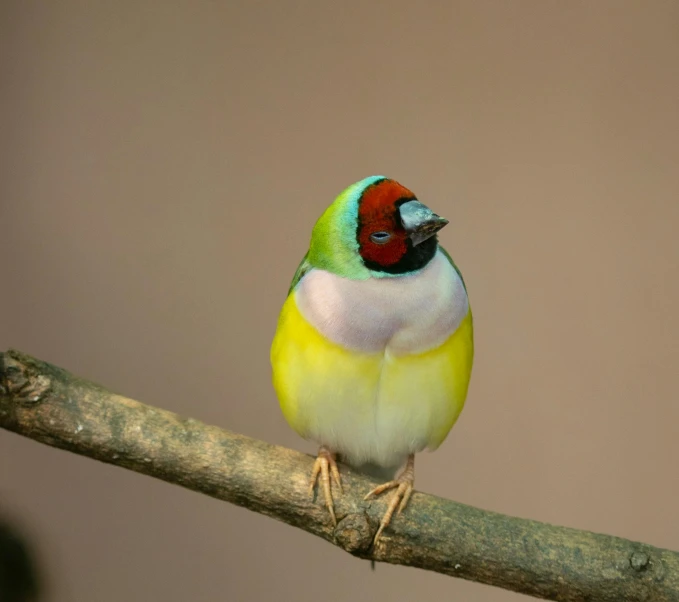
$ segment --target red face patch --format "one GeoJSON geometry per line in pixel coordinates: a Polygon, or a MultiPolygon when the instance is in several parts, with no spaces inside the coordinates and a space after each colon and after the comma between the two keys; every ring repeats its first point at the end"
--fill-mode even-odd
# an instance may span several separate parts
{"type": "Polygon", "coordinates": [[[401,260],[407,251],[407,235],[401,223],[397,201],[415,200],[415,195],[409,190],[393,180],[386,179],[378,182],[366,188],[361,198],[359,206],[357,239],[359,244],[359,251],[363,259],[367,262],[374,263],[382,267],[392,266],[401,260]]]}

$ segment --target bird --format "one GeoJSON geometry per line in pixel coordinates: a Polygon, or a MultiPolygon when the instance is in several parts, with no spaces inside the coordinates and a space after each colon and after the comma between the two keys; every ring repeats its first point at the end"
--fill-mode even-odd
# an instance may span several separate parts
{"type": "Polygon", "coordinates": [[[372,543],[377,544],[394,517],[405,509],[414,490],[415,454],[425,450],[435,451],[447,437],[464,407],[471,377],[474,353],[473,320],[466,284],[450,254],[438,243],[438,232],[450,222],[419,201],[415,194],[392,178],[376,175],[359,180],[342,191],[322,214],[313,227],[309,249],[296,270],[278,318],[270,352],[273,385],[284,419],[301,437],[319,445],[309,482],[310,496],[318,484],[333,525],[337,524],[334,508],[333,488],[343,494],[338,461],[384,482],[367,493],[365,501],[393,490],[372,543]]]}

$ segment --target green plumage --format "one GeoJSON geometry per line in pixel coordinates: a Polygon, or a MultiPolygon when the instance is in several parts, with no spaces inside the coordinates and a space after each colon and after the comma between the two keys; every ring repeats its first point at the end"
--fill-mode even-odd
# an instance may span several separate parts
{"type": "MultiPolygon", "coordinates": [[[[313,268],[322,269],[346,278],[364,280],[370,277],[388,277],[389,275],[382,272],[374,272],[366,267],[361,259],[356,238],[358,207],[361,196],[367,187],[385,177],[383,176],[371,176],[353,184],[345,189],[326,210],[318,220],[313,229],[309,249],[296,270],[288,291],[288,296],[305,275],[313,268]]],[[[441,250],[458,274],[466,288],[462,274],[447,251],[439,244],[441,250]]]]}

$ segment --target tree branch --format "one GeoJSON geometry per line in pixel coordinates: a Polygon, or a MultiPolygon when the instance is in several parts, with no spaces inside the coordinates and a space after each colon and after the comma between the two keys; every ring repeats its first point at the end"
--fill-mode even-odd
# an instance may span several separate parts
{"type": "Polygon", "coordinates": [[[312,463],[310,456],[262,442],[134,401],[15,350],[0,354],[0,426],[40,442],[167,481],[253,510],[310,532],[359,557],[422,568],[547,599],[563,601],[679,601],[679,553],[611,536],[555,526],[489,512],[416,491],[406,512],[389,527],[375,550],[370,546],[386,504],[383,500],[364,502],[362,498],[376,483],[342,465],[344,494],[336,496],[337,528],[333,528],[322,502],[308,498],[307,485],[312,463]]]}

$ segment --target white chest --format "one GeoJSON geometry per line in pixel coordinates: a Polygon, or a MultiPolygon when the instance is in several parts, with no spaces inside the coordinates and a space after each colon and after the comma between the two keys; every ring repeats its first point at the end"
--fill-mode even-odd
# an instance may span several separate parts
{"type": "Polygon", "coordinates": [[[295,293],[298,306],[303,316],[328,339],[349,349],[374,353],[388,351],[396,356],[422,352],[440,345],[455,331],[468,312],[468,299],[460,277],[440,250],[429,264],[419,272],[401,277],[373,278],[366,280],[350,280],[322,270],[313,270],[303,278],[295,293]]]}

